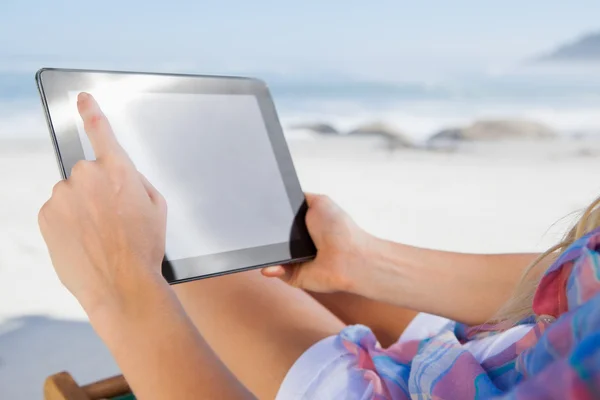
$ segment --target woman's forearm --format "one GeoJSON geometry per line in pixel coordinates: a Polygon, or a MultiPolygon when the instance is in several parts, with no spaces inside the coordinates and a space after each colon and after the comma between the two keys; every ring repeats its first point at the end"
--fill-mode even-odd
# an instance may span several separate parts
{"type": "Polygon", "coordinates": [[[487,255],[465,254],[423,249],[376,239],[370,247],[367,267],[356,276],[351,291],[369,298],[394,304],[419,311],[431,313],[469,324],[481,324],[492,318],[502,305],[509,299],[527,266],[537,258],[538,254],[517,254],[487,255]]]}
{"type": "Polygon", "coordinates": [[[89,313],[92,324],[110,350],[137,397],[141,399],[249,399],[254,398],[221,362],[202,338],[187,317],[175,296],[164,283],[140,280],[135,290],[129,291],[131,297],[124,300],[125,304],[100,308],[89,313]]]}

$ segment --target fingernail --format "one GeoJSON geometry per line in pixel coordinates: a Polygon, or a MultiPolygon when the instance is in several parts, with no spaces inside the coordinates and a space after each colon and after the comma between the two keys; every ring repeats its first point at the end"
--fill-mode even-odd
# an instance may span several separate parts
{"type": "Polygon", "coordinates": [[[82,93],[79,93],[77,101],[79,102],[83,102],[87,100],[89,98],[89,94],[84,92],[80,92],[82,93]]]}
{"type": "Polygon", "coordinates": [[[279,266],[271,266],[263,269],[263,271],[267,274],[276,274],[281,272],[281,267],[279,266]]]}

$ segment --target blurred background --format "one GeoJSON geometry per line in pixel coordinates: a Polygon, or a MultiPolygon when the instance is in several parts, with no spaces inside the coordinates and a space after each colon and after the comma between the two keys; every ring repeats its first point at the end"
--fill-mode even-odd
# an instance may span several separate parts
{"type": "Polygon", "coordinates": [[[55,277],[37,226],[37,212],[60,177],[34,82],[34,72],[41,67],[107,69],[254,76],[265,80],[271,88],[304,190],[329,194],[373,234],[414,245],[469,252],[541,251],[556,241],[580,210],[600,194],[600,7],[599,1],[523,1],[483,2],[472,0],[403,2],[397,1],[221,1],[217,2],[171,1],[137,1],[1,0],[0,15],[0,398],[41,399],[43,379],[49,374],[68,369],[81,384],[118,372],[114,363],[89,326],[83,312],[55,277]]]}

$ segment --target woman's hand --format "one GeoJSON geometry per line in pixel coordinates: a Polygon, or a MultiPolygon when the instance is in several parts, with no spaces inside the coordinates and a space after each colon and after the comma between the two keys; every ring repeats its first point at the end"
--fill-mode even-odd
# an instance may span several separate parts
{"type": "Polygon", "coordinates": [[[268,277],[277,277],[282,279],[290,285],[311,291],[324,293],[340,291],[351,291],[356,283],[354,278],[363,273],[369,262],[370,254],[378,240],[363,230],[338,206],[326,196],[307,194],[308,209],[306,217],[306,223],[311,236],[317,248],[317,255],[314,260],[296,265],[276,266],[264,268],[261,273],[268,277]]]}
{"type": "Polygon", "coordinates": [[[106,118],[91,95],[83,93],[78,96],[77,106],[96,156],[96,161],[80,161],[73,167],[71,176],[55,185],[52,196],[39,211],[39,225],[50,254],[55,269],[61,281],[79,301],[88,314],[93,308],[111,301],[119,302],[126,296],[136,296],[136,288],[149,278],[154,282],[161,279],[161,263],[164,256],[167,212],[165,200],[137,170],[122,147],[118,143],[106,118]]]}
{"type": "Polygon", "coordinates": [[[527,266],[536,258],[537,254],[513,254],[491,255],[465,254],[424,249],[383,240],[370,235],[357,226],[348,215],[325,196],[306,195],[309,207],[306,218],[307,227],[318,251],[316,258],[312,261],[297,265],[266,267],[261,272],[268,277],[278,277],[293,286],[320,293],[343,291],[386,303],[446,317],[453,320],[475,325],[487,322],[509,298],[527,266]]]}
{"type": "Polygon", "coordinates": [[[54,266],[61,281],[75,296],[85,309],[96,331],[108,347],[137,397],[147,399],[193,399],[202,398],[249,399],[253,397],[225,367],[199,334],[161,275],[161,264],[164,256],[166,229],[166,205],[163,198],[136,169],[124,150],[118,143],[107,120],[92,97],[81,93],[78,99],[78,109],[95,152],[96,161],[77,162],[69,179],[56,184],[51,198],[42,208],[39,214],[39,224],[54,266]]]}

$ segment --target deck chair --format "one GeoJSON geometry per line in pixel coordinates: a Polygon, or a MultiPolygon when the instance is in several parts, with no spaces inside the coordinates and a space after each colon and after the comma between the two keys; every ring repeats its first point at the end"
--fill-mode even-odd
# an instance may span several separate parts
{"type": "Polygon", "coordinates": [[[136,400],[127,383],[122,375],[113,377],[82,386],[79,386],[70,374],[66,372],[61,372],[47,378],[44,385],[44,400],[136,400]]]}

